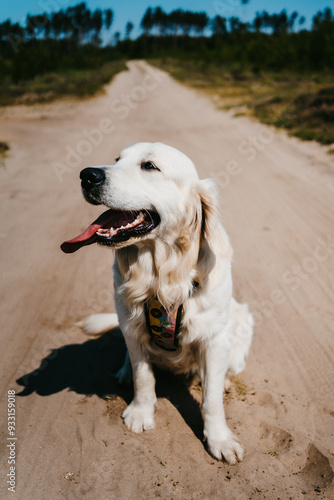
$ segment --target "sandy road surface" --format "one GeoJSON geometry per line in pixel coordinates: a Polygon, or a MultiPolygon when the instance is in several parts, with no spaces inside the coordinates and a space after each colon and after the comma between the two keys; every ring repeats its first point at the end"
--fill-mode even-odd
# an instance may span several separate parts
{"type": "Polygon", "coordinates": [[[182,86],[163,73],[148,74],[146,63],[130,63],[130,70],[117,76],[104,96],[80,103],[64,102],[31,108],[13,108],[0,111],[0,137],[11,144],[11,152],[0,168],[1,210],[0,239],[1,265],[1,297],[0,308],[1,334],[1,474],[0,497],[23,500],[68,499],[248,499],[333,498],[334,424],[333,256],[334,252],[333,215],[333,160],[320,145],[302,143],[242,117],[237,119],[215,109],[207,99],[182,86]],[[247,368],[225,398],[228,421],[246,447],[245,461],[233,467],[212,460],[203,447],[201,419],[197,403],[200,393],[169,376],[159,374],[157,386],[160,406],[156,413],[156,429],[136,436],[126,429],[119,416],[132,395],[117,388],[111,374],[121,364],[124,348],[119,334],[87,339],[73,324],[87,314],[113,309],[111,271],[112,251],[91,246],[71,255],[62,255],[58,244],[82,231],[102,210],[82,201],[77,173],[85,166],[111,163],[122,147],[141,140],[161,141],[181,149],[195,161],[201,177],[215,177],[220,187],[222,219],[233,243],[235,297],[249,303],[257,322],[253,347],[247,368]],[[7,393],[14,389],[22,394],[16,396],[16,432],[15,437],[16,497],[7,491],[8,465],[7,393]]]}

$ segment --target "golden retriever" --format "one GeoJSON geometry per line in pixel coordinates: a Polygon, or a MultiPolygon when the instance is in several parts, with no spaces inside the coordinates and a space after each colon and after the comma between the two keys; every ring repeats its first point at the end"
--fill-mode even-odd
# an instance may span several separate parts
{"type": "Polygon", "coordinates": [[[120,381],[124,380],[132,367],[134,390],[134,398],[123,414],[125,425],[136,433],[154,428],[154,409],[157,402],[152,364],[156,364],[180,373],[198,372],[201,379],[203,400],[201,409],[204,422],[204,435],[210,453],[218,459],[224,458],[230,465],[243,458],[243,448],[226,423],[223,404],[224,379],[228,372],[237,373],[244,369],[252,339],[253,319],[245,304],[238,304],[232,297],[231,261],[232,251],[228,236],[218,220],[215,185],[211,179],[200,180],[192,161],[180,151],[161,143],[139,143],[123,150],[114,165],[84,169],[80,174],[84,199],[93,204],[104,205],[109,208],[80,235],[62,244],[62,251],[69,253],[94,242],[115,248],[114,285],[117,314],[92,315],[81,323],[86,332],[97,333],[106,331],[119,323],[127,345],[128,355],[118,377],[120,381]]]}

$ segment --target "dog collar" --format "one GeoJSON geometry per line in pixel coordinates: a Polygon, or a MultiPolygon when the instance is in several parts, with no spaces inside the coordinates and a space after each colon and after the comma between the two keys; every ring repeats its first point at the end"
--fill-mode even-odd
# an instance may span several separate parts
{"type": "Polygon", "coordinates": [[[179,346],[178,338],[180,327],[183,305],[181,304],[175,311],[168,312],[157,298],[152,298],[145,303],[145,311],[147,328],[151,337],[158,346],[171,351],[176,350],[179,346]]]}
{"type": "MultiPolygon", "coordinates": [[[[179,346],[179,336],[183,307],[182,303],[175,311],[168,312],[160,302],[157,297],[154,297],[145,302],[145,313],[147,329],[154,342],[160,347],[166,350],[173,351],[177,350],[179,346]]],[[[193,282],[193,290],[199,286],[199,282],[193,282]]]]}

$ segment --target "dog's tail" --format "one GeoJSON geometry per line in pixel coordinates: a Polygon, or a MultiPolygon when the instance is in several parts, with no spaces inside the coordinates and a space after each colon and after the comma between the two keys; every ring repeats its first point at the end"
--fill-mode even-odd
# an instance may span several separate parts
{"type": "Polygon", "coordinates": [[[88,335],[99,335],[104,333],[118,326],[118,318],[116,313],[106,314],[94,314],[87,317],[83,320],[76,323],[76,326],[82,328],[84,332],[88,335]]]}
{"type": "Polygon", "coordinates": [[[252,341],[254,320],[252,315],[249,312],[247,304],[239,304],[232,297],[231,304],[231,315],[233,323],[233,334],[228,363],[228,372],[232,374],[236,374],[244,370],[252,341]]]}

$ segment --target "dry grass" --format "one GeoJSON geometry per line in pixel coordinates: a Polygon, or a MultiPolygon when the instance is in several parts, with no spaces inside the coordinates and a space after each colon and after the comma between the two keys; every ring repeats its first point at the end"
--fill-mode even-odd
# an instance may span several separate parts
{"type": "Polygon", "coordinates": [[[157,66],[169,72],[172,76],[190,86],[204,91],[211,96],[216,106],[222,109],[235,109],[235,116],[250,116],[255,117],[264,123],[287,129],[290,134],[305,140],[316,140],[324,144],[334,143],[334,88],[332,75],[326,74],[304,75],[292,74],[287,72],[278,74],[270,72],[255,73],[249,70],[241,71],[228,69],[201,62],[187,62],[169,59],[154,61],[157,66]]]}
{"type": "Polygon", "coordinates": [[[26,104],[27,105],[39,102],[49,102],[58,98],[66,96],[77,97],[81,98],[94,95],[103,89],[104,85],[110,82],[113,77],[119,72],[128,69],[123,61],[114,61],[104,65],[98,70],[70,70],[65,72],[51,73],[47,73],[38,76],[32,80],[24,80],[16,84],[10,83],[7,81],[2,81],[0,85],[0,105],[26,104]]]}

